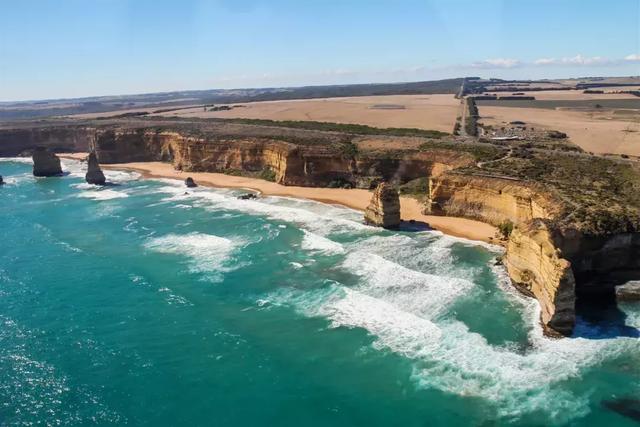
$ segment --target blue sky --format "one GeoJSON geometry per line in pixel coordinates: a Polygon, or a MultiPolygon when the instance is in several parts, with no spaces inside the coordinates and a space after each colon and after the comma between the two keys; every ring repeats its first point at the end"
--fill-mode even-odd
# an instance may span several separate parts
{"type": "Polygon", "coordinates": [[[428,80],[468,75],[509,78],[547,78],[640,74],[640,0],[351,0],[179,0],[0,0],[0,97],[2,101],[198,89],[428,80]]]}

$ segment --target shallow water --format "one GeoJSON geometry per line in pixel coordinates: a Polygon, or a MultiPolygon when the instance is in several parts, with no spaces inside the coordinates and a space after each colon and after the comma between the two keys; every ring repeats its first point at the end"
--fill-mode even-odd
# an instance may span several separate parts
{"type": "MultiPolygon", "coordinates": [[[[120,185],[100,188],[84,184],[80,163],[65,161],[68,177],[33,179],[28,162],[0,161],[0,172],[8,183],[0,191],[2,201],[0,279],[0,425],[218,425],[339,426],[600,425],[634,425],[632,420],[603,407],[602,400],[640,396],[640,345],[637,338],[619,337],[581,321],[577,338],[548,341],[537,326],[538,304],[513,292],[503,271],[492,264],[501,249],[429,232],[390,232],[362,225],[357,211],[312,202],[272,197],[255,200],[236,200],[237,192],[200,188],[186,194],[183,184],[173,180],[140,180],[137,174],[107,171],[107,177],[120,185]]],[[[635,306],[625,306],[628,327],[640,327],[640,312],[635,306]]]]}

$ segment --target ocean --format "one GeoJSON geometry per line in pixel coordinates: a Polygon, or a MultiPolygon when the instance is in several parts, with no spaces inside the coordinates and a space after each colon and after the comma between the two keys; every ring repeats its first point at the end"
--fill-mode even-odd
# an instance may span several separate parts
{"type": "MultiPolygon", "coordinates": [[[[502,249],[429,231],[388,231],[364,225],[359,212],[337,206],[279,197],[237,200],[242,191],[206,188],[186,189],[180,181],[141,178],[136,173],[105,171],[113,186],[99,188],[84,183],[81,163],[63,160],[66,177],[34,179],[29,160],[3,159],[0,165],[6,184],[0,190],[0,425],[271,426],[557,426],[635,426],[634,420],[608,408],[605,401],[640,398],[640,341],[631,334],[618,334],[580,318],[574,337],[558,340],[543,338],[537,303],[513,291],[503,267],[495,265],[502,249]]],[[[628,329],[640,328],[640,309],[624,305],[628,329]]],[[[616,407],[638,412],[631,401],[616,407]]]]}

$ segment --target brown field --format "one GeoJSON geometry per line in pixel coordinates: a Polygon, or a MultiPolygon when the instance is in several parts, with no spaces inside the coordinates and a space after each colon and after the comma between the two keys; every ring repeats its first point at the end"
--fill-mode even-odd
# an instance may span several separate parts
{"type": "MultiPolygon", "coordinates": [[[[552,90],[548,91],[521,91],[528,96],[534,96],[538,100],[584,100],[607,99],[633,99],[640,100],[640,98],[630,94],[616,93],[594,94],[587,94],[583,93],[583,90],[552,90]]],[[[618,87],[614,88],[593,88],[597,90],[603,90],[607,92],[619,91],[636,90],[632,87],[618,87]]]]}
{"type": "Polygon", "coordinates": [[[205,111],[200,107],[164,113],[159,116],[197,117],[202,118],[241,118],[283,120],[317,121],[350,124],[362,124],[382,128],[415,128],[451,132],[454,126],[461,102],[452,95],[436,94],[438,95],[404,95],[331,98],[308,100],[272,101],[237,104],[238,106],[228,111],[205,111]]]}
{"type": "Polygon", "coordinates": [[[598,153],[611,153],[615,154],[640,155],[640,110],[614,110],[606,109],[602,111],[578,111],[565,109],[557,110],[534,108],[524,108],[484,106],[480,106],[481,122],[487,125],[502,126],[506,123],[513,121],[523,121],[536,128],[557,130],[567,133],[571,141],[587,151],[598,153]]]}

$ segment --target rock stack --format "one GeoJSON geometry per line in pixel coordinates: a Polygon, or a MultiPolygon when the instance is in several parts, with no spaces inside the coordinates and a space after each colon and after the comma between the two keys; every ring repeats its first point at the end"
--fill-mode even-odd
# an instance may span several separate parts
{"type": "Polygon", "coordinates": [[[398,193],[393,186],[387,183],[380,183],[374,191],[370,204],[365,211],[364,218],[366,223],[387,228],[397,228],[401,222],[400,217],[400,202],[398,193]]]}
{"type": "Polygon", "coordinates": [[[617,286],[615,289],[616,297],[617,301],[622,302],[631,301],[640,302],[640,282],[636,281],[637,282],[629,282],[623,285],[617,286]]]}
{"type": "Polygon", "coordinates": [[[95,152],[91,152],[88,157],[87,161],[88,167],[85,177],[87,183],[97,185],[106,185],[106,179],[104,174],[99,165],[97,157],[95,152]]]}
{"type": "Polygon", "coordinates": [[[188,177],[185,179],[185,183],[186,187],[191,188],[197,187],[198,186],[195,182],[192,177],[188,177]]]}
{"type": "Polygon", "coordinates": [[[37,147],[33,153],[32,160],[33,158],[33,175],[39,177],[45,177],[58,176],[62,175],[62,171],[60,159],[53,153],[43,147],[37,147]]]}

